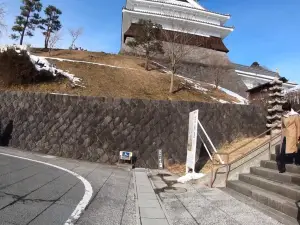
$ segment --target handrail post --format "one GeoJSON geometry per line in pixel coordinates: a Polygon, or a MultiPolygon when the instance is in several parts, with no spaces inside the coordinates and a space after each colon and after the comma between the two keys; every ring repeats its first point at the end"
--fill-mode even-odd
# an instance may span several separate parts
{"type": "MultiPolygon", "coordinates": [[[[198,123],[201,129],[205,135],[213,149],[216,154],[217,152],[217,151],[214,145],[208,135],[200,121],[198,119],[198,123]]],[[[224,163],[220,156],[219,157],[219,158],[222,164],[224,163]]]]}
{"type": "Polygon", "coordinates": [[[270,130],[270,135],[269,148],[269,160],[271,160],[271,153],[272,139],[272,130],[270,130]]]}

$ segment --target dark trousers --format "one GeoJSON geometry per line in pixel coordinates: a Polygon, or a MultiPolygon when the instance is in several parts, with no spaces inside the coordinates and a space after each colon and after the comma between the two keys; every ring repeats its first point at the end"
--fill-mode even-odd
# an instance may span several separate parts
{"type": "Polygon", "coordinates": [[[283,140],[281,148],[279,153],[277,153],[276,158],[278,168],[279,172],[285,172],[286,170],[286,164],[291,164],[295,163],[296,165],[300,165],[300,150],[298,149],[299,150],[295,153],[286,154],[286,137],[284,137],[283,140]]]}
{"type": "Polygon", "coordinates": [[[277,165],[279,172],[285,172],[286,170],[285,163],[286,165],[286,137],[284,137],[282,142],[281,149],[279,149],[279,152],[276,152],[276,159],[277,165]]]}

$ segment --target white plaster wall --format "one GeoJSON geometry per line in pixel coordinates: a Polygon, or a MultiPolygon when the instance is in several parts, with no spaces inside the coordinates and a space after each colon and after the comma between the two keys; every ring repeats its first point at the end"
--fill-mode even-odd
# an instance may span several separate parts
{"type": "Polygon", "coordinates": [[[197,11],[188,9],[176,7],[171,7],[168,5],[148,4],[147,4],[143,2],[138,4],[134,5],[134,10],[147,12],[163,14],[164,15],[181,17],[181,18],[197,20],[219,25],[222,23],[215,18],[213,18],[205,16],[197,11]]]}

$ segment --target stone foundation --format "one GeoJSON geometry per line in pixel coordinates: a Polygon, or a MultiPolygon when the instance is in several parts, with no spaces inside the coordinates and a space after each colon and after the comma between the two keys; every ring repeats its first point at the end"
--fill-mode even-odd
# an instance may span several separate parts
{"type": "Polygon", "coordinates": [[[189,112],[199,108],[199,118],[216,146],[232,141],[238,136],[255,136],[264,131],[266,122],[264,111],[256,106],[250,106],[223,104],[215,104],[188,102],[155,101],[131,99],[118,99],[95,97],[86,97],[33,93],[11,92],[0,92],[0,116],[2,124],[6,125],[10,119],[15,123],[10,146],[29,151],[45,153],[58,156],[104,163],[117,163],[119,151],[133,151],[138,153],[137,166],[157,168],[157,150],[162,149],[169,159],[173,159],[179,163],[185,162],[187,144],[189,112]]]}

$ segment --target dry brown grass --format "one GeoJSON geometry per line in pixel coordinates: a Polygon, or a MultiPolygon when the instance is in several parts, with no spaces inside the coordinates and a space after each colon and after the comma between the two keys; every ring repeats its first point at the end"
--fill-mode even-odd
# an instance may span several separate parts
{"type": "MultiPolygon", "coordinates": [[[[227,143],[223,145],[223,146],[219,148],[218,152],[227,153],[231,153],[229,159],[230,163],[231,162],[236,159],[245,155],[255,148],[267,141],[269,138],[269,136],[265,136],[265,137],[257,139],[253,141],[252,142],[253,138],[239,138],[234,141],[231,143],[227,143]],[[246,144],[251,141],[252,141],[251,143],[243,147],[242,146],[246,144]]],[[[175,164],[171,166],[166,167],[170,172],[181,176],[181,175],[185,174],[185,164],[175,164]]],[[[206,174],[210,172],[212,167],[212,161],[208,159],[206,163],[205,163],[200,172],[206,174]]]]}
{"type": "MultiPolygon", "coordinates": [[[[62,50],[57,50],[52,53],[52,57],[76,60],[93,62],[134,69],[115,68],[84,63],[61,61],[51,59],[50,62],[55,64],[60,69],[66,70],[82,79],[86,88],[73,88],[68,85],[68,81],[61,81],[57,82],[28,85],[18,85],[10,87],[9,90],[34,92],[61,93],[75,95],[126,98],[151,99],[158,100],[199,101],[204,102],[216,102],[210,97],[219,98],[233,103],[236,99],[219,90],[215,90],[211,86],[204,84],[203,86],[209,90],[207,93],[184,90],[171,94],[168,92],[170,81],[170,75],[161,72],[153,66],[151,71],[146,71],[143,67],[144,60],[140,58],[132,56],[116,55],[93,52],[62,50]]],[[[32,54],[43,56],[48,56],[48,53],[37,49],[33,49],[32,54]]],[[[174,87],[178,87],[184,79],[176,77],[174,87]]],[[[0,85],[0,90],[7,90],[7,88],[0,85]]]]}
{"type": "MultiPolygon", "coordinates": [[[[140,69],[142,69],[142,63],[143,65],[144,61],[142,58],[131,56],[124,55],[110,54],[105,53],[101,52],[89,52],[85,51],[67,50],[53,50],[52,54],[51,52],[51,57],[68,59],[75,60],[85,61],[90,62],[106,64],[121,67],[140,69]]],[[[31,51],[33,55],[42,56],[49,57],[49,56],[48,52],[43,52],[42,50],[36,49],[32,49],[31,51]]]]}
{"type": "Polygon", "coordinates": [[[269,140],[270,136],[266,136],[264,137],[253,140],[253,138],[241,138],[237,139],[231,143],[227,143],[222,146],[219,151],[223,153],[230,153],[229,157],[229,161],[231,162],[240,157],[248,153],[256,147],[262,144],[268,140],[269,140]]]}
{"type": "Polygon", "coordinates": [[[166,169],[172,173],[173,174],[177,174],[175,175],[181,176],[185,175],[186,171],[186,165],[184,164],[173,164],[175,165],[166,166],[166,169]]]}

